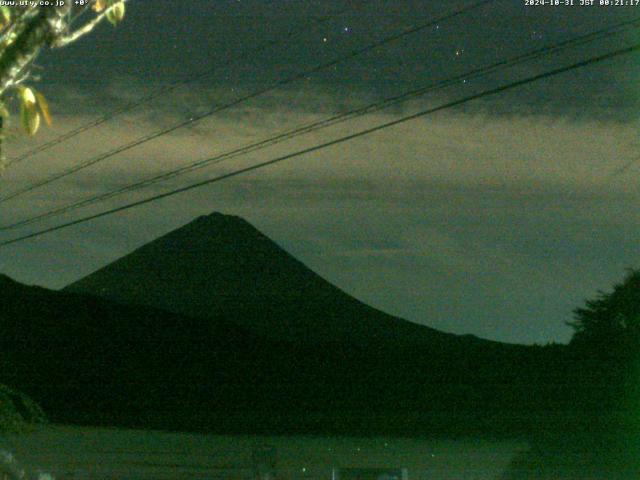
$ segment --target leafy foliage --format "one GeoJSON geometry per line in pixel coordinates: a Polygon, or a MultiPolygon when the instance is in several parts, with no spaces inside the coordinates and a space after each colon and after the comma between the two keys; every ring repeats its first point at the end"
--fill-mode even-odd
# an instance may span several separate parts
{"type": "Polygon", "coordinates": [[[574,321],[569,324],[576,330],[570,345],[572,352],[576,383],[580,391],[579,395],[591,401],[593,412],[597,411],[604,415],[612,415],[616,412],[626,412],[626,423],[636,425],[638,418],[634,412],[640,407],[640,328],[640,270],[630,269],[622,282],[615,285],[612,291],[607,293],[600,291],[595,299],[587,301],[584,307],[578,308],[574,311],[574,321]]]}
{"type": "Polygon", "coordinates": [[[93,31],[96,26],[104,20],[116,25],[124,19],[126,0],[95,0],[79,2],[66,2],[60,6],[38,5],[36,1],[27,6],[14,7],[0,6],[0,160],[2,156],[1,148],[3,138],[2,129],[10,115],[10,99],[18,100],[20,114],[20,123],[25,132],[31,136],[38,132],[42,119],[51,126],[51,116],[45,96],[27,84],[37,79],[30,74],[34,62],[44,47],[59,48],[75,42],[83,36],[93,31]]]}
{"type": "Polygon", "coordinates": [[[640,381],[640,270],[630,269],[622,283],[616,284],[611,292],[599,292],[596,298],[586,302],[584,307],[574,309],[574,321],[569,323],[575,330],[570,346],[566,370],[573,387],[563,393],[567,398],[569,408],[565,416],[541,426],[530,438],[531,448],[514,459],[506,472],[502,475],[502,480],[574,480],[593,479],[624,480],[640,478],[640,381]]]}
{"type": "Polygon", "coordinates": [[[7,432],[11,432],[22,431],[30,425],[44,423],[46,422],[46,417],[43,411],[35,402],[25,395],[10,388],[0,384],[0,431],[7,432]]]}
{"type": "Polygon", "coordinates": [[[600,291],[597,298],[587,301],[585,307],[574,309],[575,321],[568,323],[576,330],[571,344],[584,346],[607,345],[608,349],[615,348],[620,352],[632,353],[637,352],[640,345],[640,270],[630,269],[623,282],[614,286],[613,292],[607,293],[600,291]]]}

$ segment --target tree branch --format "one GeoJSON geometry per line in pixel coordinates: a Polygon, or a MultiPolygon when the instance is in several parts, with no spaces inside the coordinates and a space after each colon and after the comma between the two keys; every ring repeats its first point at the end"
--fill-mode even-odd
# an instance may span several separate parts
{"type": "Polygon", "coordinates": [[[12,43],[17,36],[24,30],[27,24],[27,19],[33,16],[36,11],[37,13],[37,7],[28,7],[19,11],[12,19],[10,23],[2,32],[0,39],[0,48],[4,48],[12,43]]]}
{"type": "MultiPolygon", "coordinates": [[[[109,7],[104,11],[83,26],[77,29],[73,32],[66,36],[62,36],[56,39],[52,44],[52,48],[61,48],[66,46],[74,42],[83,36],[93,31],[96,26],[105,19],[111,7],[109,7]]],[[[120,0],[124,3],[128,0],[120,0]]]]}
{"type": "Polygon", "coordinates": [[[4,119],[5,118],[0,115],[0,172],[1,174],[4,170],[6,166],[6,157],[4,154],[4,148],[3,150],[4,144],[4,119]]]}
{"type": "Polygon", "coordinates": [[[30,18],[25,19],[24,29],[18,33],[14,41],[7,46],[0,57],[0,98],[8,88],[15,86],[18,79],[39,54],[43,46],[52,44],[58,37],[62,35],[66,26],[65,17],[71,9],[70,1],[68,5],[60,7],[39,7],[37,14],[30,18]]]}

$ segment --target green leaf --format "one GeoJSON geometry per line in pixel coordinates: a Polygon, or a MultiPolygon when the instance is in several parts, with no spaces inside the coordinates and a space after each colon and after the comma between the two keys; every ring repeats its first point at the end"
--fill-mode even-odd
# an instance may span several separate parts
{"type": "Polygon", "coordinates": [[[124,19],[125,11],[125,3],[122,1],[118,1],[120,2],[115,3],[107,9],[106,16],[107,20],[115,26],[124,19]]]}
{"type": "Polygon", "coordinates": [[[11,9],[7,6],[1,6],[0,9],[0,15],[2,18],[2,24],[3,26],[10,23],[11,21],[11,9]]]}
{"type": "Polygon", "coordinates": [[[49,108],[48,103],[44,95],[39,92],[35,92],[35,96],[39,107],[43,117],[46,123],[49,127],[52,125],[52,119],[49,108]]]}
{"type": "Polygon", "coordinates": [[[35,104],[31,104],[24,102],[21,105],[20,113],[21,123],[23,128],[28,135],[33,136],[38,131],[40,124],[40,115],[35,106],[35,104]]]}
{"type": "Polygon", "coordinates": [[[28,106],[35,106],[37,102],[34,91],[30,87],[18,86],[20,96],[20,100],[22,104],[26,104],[28,106]]]}

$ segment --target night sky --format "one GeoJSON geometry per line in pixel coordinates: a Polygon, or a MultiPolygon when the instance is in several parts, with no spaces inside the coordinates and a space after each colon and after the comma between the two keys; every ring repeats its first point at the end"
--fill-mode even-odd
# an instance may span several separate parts
{"type": "MultiPolygon", "coordinates": [[[[636,53],[574,71],[406,123],[246,175],[3,248],[0,254],[0,271],[20,281],[58,289],[198,216],[218,211],[244,217],[319,274],[361,300],[390,313],[446,331],[518,343],[567,342],[572,309],[623,278],[626,267],[638,267],[640,145],[638,129],[640,63],[636,53]],[[638,157],[621,173],[614,172],[638,157]]],[[[115,29],[105,23],[94,34],[65,49],[44,52],[38,60],[36,87],[50,99],[55,124],[32,139],[12,134],[5,147],[10,158],[137,99],[204,71],[210,74],[8,169],[0,180],[1,191],[7,193],[132,140],[181,121],[398,32],[474,3],[455,0],[331,1],[130,0],[125,21],[115,29]],[[275,46],[246,54],[273,41],[275,46]],[[335,15],[319,26],[318,18],[335,15]]],[[[538,48],[640,16],[640,7],[533,7],[520,0],[495,2],[279,88],[0,205],[0,224],[6,224],[290,129],[538,48]]],[[[0,241],[245,166],[525,77],[639,42],[638,28],[480,78],[465,80],[409,102],[185,175],[136,193],[0,235],[0,241]]]]}

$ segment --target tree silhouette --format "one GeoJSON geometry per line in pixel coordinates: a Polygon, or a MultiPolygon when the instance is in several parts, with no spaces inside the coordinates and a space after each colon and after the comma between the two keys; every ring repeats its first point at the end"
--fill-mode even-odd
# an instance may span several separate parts
{"type": "Polygon", "coordinates": [[[3,128],[9,115],[9,99],[14,98],[18,101],[20,109],[20,121],[25,131],[30,135],[35,135],[40,125],[42,117],[49,124],[51,120],[45,97],[27,84],[35,79],[32,75],[33,63],[44,48],[60,48],[75,42],[82,37],[92,32],[104,19],[115,25],[124,18],[126,0],[61,0],[57,2],[51,1],[46,5],[39,2],[29,2],[29,6],[0,6],[0,165],[4,156],[2,146],[3,128]]]}
{"type": "Polygon", "coordinates": [[[587,301],[585,306],[574,310],[574,321],[569,323],[575,330],[571,343],[573,346],[591,349],[600,347],[615,355],[632,355],[638,352],[640,345],[640,270],[629,269],[623,282],[614,286],[613,292],[607,293],[600,291],[597,298],[587,301]]]}
{"type": "Polygon", "coordinates": [[[640,421],[637,413],[640,409],[640,300],[640,270],[630,269],[622,282],[607,293],[600,291],[595,299],[586,301],[585,306],[574,310],[574,321],[569,323],[575,330],[566,358],[569,388],[556,393],[566,399],[566,415],[541,426],[540,430],[532,433],[530,441],[531,449],[514,458],[501,480],[574,480],[593,479],[624,480],[640,478],[640,421]]]}
{"type": "Polygon", "coordinates": [[[616,284],[611,292],[599,292],[595,299],[586,301],[585,306],[574,310],[574,321],[569,323],[575,330],[570,346],[572,353],[576,382],[586,403],[591,405],[593,411],[612,412],[619,410],[631,411],[637,406],[640,399],[637,377],[640,372],[640,270],[629,269],[622,283],[616,284]]]}

